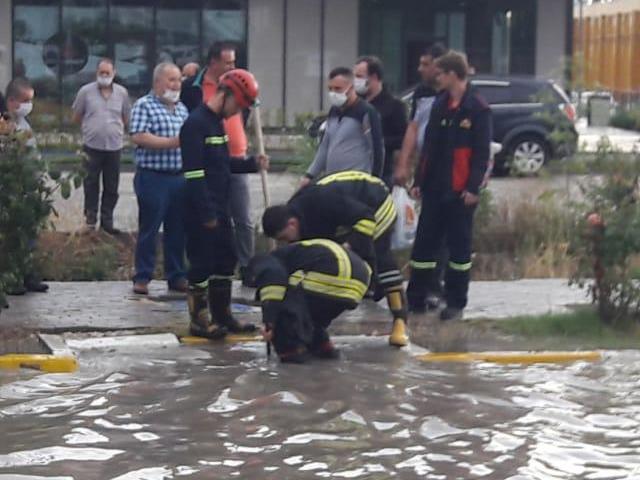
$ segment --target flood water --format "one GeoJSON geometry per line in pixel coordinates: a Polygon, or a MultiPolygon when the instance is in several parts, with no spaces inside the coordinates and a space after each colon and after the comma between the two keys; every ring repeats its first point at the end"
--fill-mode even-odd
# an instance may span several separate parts
{"type": "Polygon", "coordinates": [[[142,351],[80,354],[81,370],[71,375],[47,375],[30,372],[0,373],[0,479],[226,479],[304,479],[308,478],[405,479],[640,479],[640,353],[634,352],[607,353],[602,363],[520,367],[484,364],[422,364],[406,352],[390,349],[383,338],[353,340],[343,345],[344,357],[341,361],[319,361],[300,366],[281,366],[273,359],[267,361],[263,345],[180,347],[142,351]]]}

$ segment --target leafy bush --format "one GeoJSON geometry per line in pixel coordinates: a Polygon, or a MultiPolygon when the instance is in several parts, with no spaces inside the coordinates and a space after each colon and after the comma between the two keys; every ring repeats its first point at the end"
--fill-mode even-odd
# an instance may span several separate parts
{"type": "Polygon", "coordinates": [[[50,214],[54,212],[53,205],[53,194],[59,189],[64,199],[70,196],[72,187],[80,186],[81,178],[75,173],[52,173],[50,177],[46,172],[46,166],[35,149],[27,147],[28,134],[23,132],[0,135],[0,253],[0,303],[4,304],[6,292],[20,283],[31,266],[31,251],[39,231],[45,224],[50,214]]]}
{"type": "Polygon", "coordinates": [[[581,187],[585,200],[578,206],[572,241],[572,251],[578,262],[578,268],[572,282],[589,287],[600,317],[603,322],[613,325],[626,325],[640,319],[640,283],[634,278],[636,271],[632,262],[640,253],[640,192],[639,188],[640,168],[640,157],[636,157],[634,161],[622,160],[612,153],[608,161],[608,171],[601,177],[593,178],[581,187]]]}
{"type": "Polygon", "coordinates": [[[610,120],[610,125],[614,127],[630,130],[635,130],[640,131],[640,107],[634,107],[636,108],[624,109],[618,109],[615,113],[610,120]]]}

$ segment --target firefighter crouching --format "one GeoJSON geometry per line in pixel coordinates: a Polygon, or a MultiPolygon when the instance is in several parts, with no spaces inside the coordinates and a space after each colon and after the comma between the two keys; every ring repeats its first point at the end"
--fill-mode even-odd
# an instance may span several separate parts
{"type": "Polygon", "coordinates": [[[332,320],[346,310],[355,309],[367,291],[371,277],[371,269],[361,258],[334,242],[326,239],[310,239],[290,244],[280,248],[268,255],[258,256],[251,261],[249,271],[257,286],[257,291],[262,307],[265,338],[272,343],[281,361],[287,363],[302,363],[312,356],[327,359],[338,358],[339,353],[330,340],[327,330],[332,320]]]}
{"type": "Polygon", "coordinates": [[[400,347],[408,345],[407,327],[407,309],[402,277],[391,251],[391,233],[397,214],[392,199],[386,186],[382,180],[360,171],[344,171],[325,176],[296,193],[287,204],[268,208],[263,217],[263,229],[266,235],[282,241],[292,242],[314,238],[326,238],[346,245],[370,265],[374,273],[376,301],[386,295],[394,320],[389,344],[400,347]]]}
{"type": "Polygon", "coordinates": [[[188,301],[191,334],[214,339],[223,337],[227,332],[239,333],[255,331],[255,326],[250,324],[242,325],[233,318],[230,308],[232,280],[237,260],[233,239],[232,227],[229,215],[229,199],[230,177],[233,173],[249,173],[268,168],[268,156],[259,156],[240,159],[230,157],[227,146],[228,139],[222,121],[253,105],[258,95],[258,85],[252,74],[242,69],[234,69],[221,76],[217,93],[210,99],[193,110],[181,129],[180,137],[184,174],[187,181],[185,212],[186,251],[190,266],[188,277],[189,282],[188,301]]]}

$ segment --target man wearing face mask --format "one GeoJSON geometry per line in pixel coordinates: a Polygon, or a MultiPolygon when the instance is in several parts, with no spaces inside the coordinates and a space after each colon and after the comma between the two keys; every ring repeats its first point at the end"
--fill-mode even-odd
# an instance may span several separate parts
{"type": "MultiPolygon", "coordinates": [[[[26,145],[31,148],[36,148],[37,144],[31,127],[26,118],[31,112],[33,107],[33,101],[35,93],[33,87],[27,79],[19,77],[12,80],[7,87],[6,94],[6,105],[10,128],[27,136],[26,145]]],[[[17,285],[8,293],[12,295],[24,295],[27,291],[36,292],[46,292],[49,287],[38,278],[34,272],[28,272],[25,276],[21,285],[17,285]]],[[[30,248],[33,250],[36,244],[35,239],[30,242],[30,248]]]]}
{"type": "Polygon", "coordinates": [[[182,218],[185,181],[182,172],[182,159],[180,147],[179,132],[188,115],[186,107],[180,102],[181,72],[175,64],[163,62],[156,66],[153,73],[153,88],[151,92],[137,100],[132,109],[129,129],[132,141],[136,145],[135,154],[136,172],[134,183],[139,209],[139,230],[135,254],[134,292],[138,294],[148,294],[148,284],[152,278],[155,267],[156,241],[159,228],[163,224],[164,270],[170,291],[186,292],[187,286],[184,270],[184,230],[182,218]]]}
{"type": "Polygon", "coordinates": [[[381,60],[374,56],[366,56],[358,59],[354,67],[354,84],[356,93],[366,99],[379,113],[381,120],[385,151],[385,158],[382,179],[390,189],[393,185],[393,178],[394,155],[401,147],[407,125],[406,110],[402,101],[394,97],[383,84],[383,66],[381,60]]]}
{"type": "Polygon", "coordinates": [[[120,159],[124,136],[124,129],[128,123],[131,107],[127,89],[113,81],[116,73],[113,61],[108,58],[104,58],[97,64],[96,80],[84,86],[79,90],[72,106],[73,112],[73,121],[81,124],[84,150],[88,156],[85,165],[87,175],[83,182],[84,190],[84,211],[87,231],[94,231],[97,223],[100,183],[100,176],[102,175],[103,190],[100,208],[100,228],[106,232],[113,235],[121,233],[113,224],[113,214],[118,198],[118,189],[120,173],[120,159]]]}
{"type": "Polygon", "coordinates": [[[238,333],[255,331],[255,325],[241,325],[230,313],[232,280],[237,261],[229,208],[233,174],[251,173],[268,167],[268,158],[263,155],[244,157],[235,157],[230,154],[229,139],[223,122],[253,105],[258,95],[258,85],[252,74],[242,69],[234,69],[221,76],[215,94],[192,111],[180,132],[180,143],[184,159],[184,174],[187,184],[184,214],[186,237],[186,251],[190,266],[188,274],[188,303],[190,318],[190,330],[193,335],[214,339],[223,337],[227,332],[238,333]]]}
{"type": "Polygon", "coordinates": [[[26,143],[28,147],[36,148],[37,144],[31,127],[26,118],[31,112],[33,107],[33,100],[35,93],[33,87],[27,79],[19,77],[12,80],[7,87],[6,94],[7,113],[10,121],[15,127],[15,130],[19,132],[25,132],[29,137],[26,143]]]}
{"type": "Polygon", "coordinates": [[[368,173],[381,178],[384,165],[384,145],[380,118],[376,110],[365,100],[358,97],[354,87],[354,76],[352,70],[345,67],[337,67],[329,73],[329,99],[331,106],[327,120],[326,130],[315,157],[301,183],[303,187],[307,185],[314,179],[322,175],[347,170],[356,170],[368,173]]]}

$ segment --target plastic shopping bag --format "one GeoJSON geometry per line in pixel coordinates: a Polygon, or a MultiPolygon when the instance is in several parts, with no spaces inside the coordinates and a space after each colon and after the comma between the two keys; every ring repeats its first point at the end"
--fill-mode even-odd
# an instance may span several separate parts
{"type": "Polygon", "coordinates": [[[397,219],[392,233],[391,246],[392,250],[398,250],[410,248],[413,244],[416,234],[418,221],[415,203],[410,197],[406,189],[395,185],[392,191],[392,197],[397,213],[397,219]]]}

